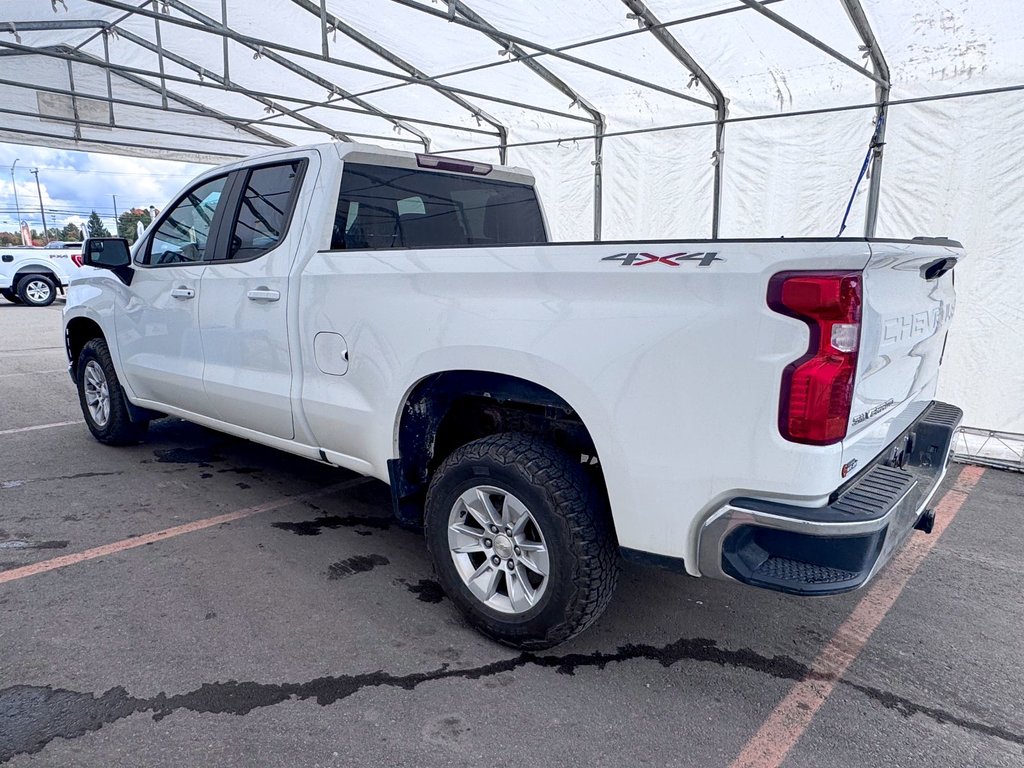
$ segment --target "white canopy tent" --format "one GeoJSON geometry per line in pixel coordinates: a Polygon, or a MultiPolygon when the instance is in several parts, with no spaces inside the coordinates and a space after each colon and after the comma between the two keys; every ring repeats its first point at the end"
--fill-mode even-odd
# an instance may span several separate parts
{"type": "Polygon", "coordinates": [[[0,141],[214,163],[280,146],[334,138],[508,162],[534,170],[556,239],[835,236],[851,202],[845,236],[947,235],[964,241],[971,257],[956,270],[960,300],[943,371],[942,396],[965,407],[967,424],[1007,433],[997,454],[1023,450],[1024,416],[1024,276],[1018,253],[1024,234],[1024,6],[1000,0],[517,0],[7,0],[0,7],[0,141]],[[867,154],[871,170],[858,186],[867,154]]]}

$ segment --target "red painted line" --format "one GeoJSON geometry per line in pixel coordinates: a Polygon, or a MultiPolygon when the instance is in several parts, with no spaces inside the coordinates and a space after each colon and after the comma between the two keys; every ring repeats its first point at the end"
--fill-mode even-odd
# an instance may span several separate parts
{"type": "Polygon", "coordinates": [[[145,545],[278,509],[299,502],[341,491],[363,483],[370,482],[369,478],[361,477],[305,493],[286,497],[227,513],[100,546],[72,554],[46,560],[22,567],[0,572],[0,584],[14,581],[145,545]]]}
{"type": "Polygon", "coordinates": [[[796,683],[747,743],[729,768],[778,768],[804,733],[843,675],[858,656],[900,595],[907,583],[960,509],[985,470],[976,466],[966,466],[960,471],[953,488],[946,493],[935,507],[936,519],[932,534],[915,533],[904,547],[889,563],[813,662],[808,676],[796,683]]]}

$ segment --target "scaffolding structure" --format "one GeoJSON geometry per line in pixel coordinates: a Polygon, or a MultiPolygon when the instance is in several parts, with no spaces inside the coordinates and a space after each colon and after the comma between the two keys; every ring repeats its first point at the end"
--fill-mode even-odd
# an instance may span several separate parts
{"type": "MultiPolygon", "coordinates": [[[[607,118],[578,88],[544,64],[544,60],[558,60],[708,109],[710,118],[671,128],[714,126],[711,238],[718,237],[722,213],[722,178],[728,170],[725,149],[730,97],[673,33],[683,25],[740,12],[759,14],[875,84],[878,130],[872,144],[864,235],[875,233],[884,146],[884,127],[891,85],[888,67],[860,0],[839,0],[861,42],[869,66],[861,65],[770,8],[783,0],[738,0],[731,6],[670,20],[661,20],[643,0],[621,0],[627,18],[635,20],[638,28],[555,47],[499,28],[465,0],[445,0],[440,6],[415,0],[388,0],[418,13],[439,18],[502,46],[498,61],[452,71],[429,73],[328,9],[326,0],[286,0],[319,21],[320,47],[314,51],[243,33],[232,27],[227,0],[220,0],[220,18],[211,17],[184,0],[90,0],[82,5],[119,12],[118,18],[0,19],[1,48],[0,57],[35,55],[67,62],[67,85],[43,85],[48,93],[71,98],[72,116],[48,115],[49,121],[69,123],[80,140],[83,127],[113,127],[170,137],[178,136],[173,130],[119,123],[114,106],[200,113],[233,128],[242,138],[223,137],[223,142],[255,149],[291,144],[272,131],[279,127],[337,140],[365,140],[420,145],[425,152],[440,148],[430,140],[432,127],[493,137],[493,147],[504,164],[509,147],[574,140],[575,134],[510,145],[508,126],[487,111],[486,104],[498,103],[589,125],[593,147],[593,238],[601,238],[603,144],[606,137],[639,134],[652,129],[623,130],[609,135],[607,118]],[[698,83],[711,98],[690,95],[685,87],[671,88],[569,53],[630,36],[645,36],[669,53],[679,65],[682,82],[698,83]],[[519,63],[548,87],[571,99],[569,109],[558,109],[502,94],[461,88],[446,82],[462,74],[519,63]],[[322,88],[326,97],[318,101],[280,90],[255,90],[233,81],[229,44],[235,44],[282,67],[295,77],[322,88]],[[412,86],[428,88],[459,107],[464,120],[443,121],[430,114],[396,114],[374,105],[373,95],[412,86]],[[163,31],[172,26],[219,39],[222,55],[219,72],[165,43],[163,31]],[[266,114],[259,117],[225,114],[175,91],[183,84],[240,96],[258,102],[266,114]],[[111,59],[110,40],[119,39],[155,55],[156,69],[132,66],[111,59]],[[333,55],[329,41],[339,34],[383,60],[388,68],[333,55]],[[37,46],[20,43],[22,34],[41,31],[86,32],[87,36],[76,44],[37,46]],[[158,104],[114,97],[113,78],[122,78],[160,95],[158,104]],[[105,93],[84,91],[75,85],[74,66],[102,69],[106,83],[105,93]],[[344,71],[367,73],[390,82],[359,93],[343,89],[344,71]],[[392,127],[393,134],[345,129],[346,117],[376,117],[392,127]],[[79,99],[106,104],[106,120],[86,119],[76,110],[79,99]],[[126,19],[152,20],[152,39],[129,30],[126,19]],[[309,65],[312,60],[331,65],[339,74],[329,78],[309,65]],[[311,110],[329,110],[338,118],[329,124],[309,116],[311,110]],[[81,50],[98,38],[103,39],[102,59],[81,50]],[[172,62],[190,75],[168,73],[166,63],[172,62]]],[[[42,90],[39,85],[0,79],[2,85],[42,90]]],[[[52,9],[58,17],[69,10],[65,2],[54,0],[52,9]]],[[[116,147],[124,144],[92,136],[89,143],[116,147]]],[[[26,136],[43,139],[48,131],[26,131],[26,136]]],[[[23,111],[0,109],[0,114],[30,116],[23,111]]],[[[144,150],[147,144],[130,142],[144,150]]]]}

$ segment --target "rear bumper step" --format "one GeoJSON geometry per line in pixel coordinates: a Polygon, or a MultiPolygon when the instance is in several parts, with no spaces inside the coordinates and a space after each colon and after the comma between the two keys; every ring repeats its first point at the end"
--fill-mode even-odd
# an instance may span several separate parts
{"type": "Polygon", "coordinates": [[[900,437],[891,444],[858,477],[832,494],[830,504],[816,509],[750,498],[736,498],[705,521],[699,539],[699,562],[702,575],[737,580],[747,584],[798,595],[827,595],[849,591],[864,585],[887,562],[915,528],[929,530],[933,519],[927,508],[946,471],[954,434],[963,414],[958,407],[933,401],[900,437]]]}

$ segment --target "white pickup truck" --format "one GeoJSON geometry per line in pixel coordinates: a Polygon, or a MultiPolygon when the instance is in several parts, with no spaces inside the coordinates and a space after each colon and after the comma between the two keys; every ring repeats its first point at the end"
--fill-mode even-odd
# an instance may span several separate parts
{"type": "Polygon", "coordinates": [[[9,302],[34,306],[47,306],[53,303],[59,291],[65,290],[71,278],[82,265],[82,243],[61,243],[40,247],[12,247],[0,246],[0,295],[9,302]]]}
{"type": "Polygon", "coordinates": [[[115,445],[140,441],[150,419],[167,414],[389,482],[398,519],[421,527],[442,588],[476,628],[507,645],[540,649],[566,640],[596,620],[611,598],[621,557],[795,594],[824,595],[855,589],[869,580],[915,527],[930,527],[929,501],[944,475],[960,409],[932,400],[955,298],[951,271],[964,253],[949,240],[804,239],[550,243],[531,174],[520,169],[350,144],[329,144],[282,151],[211,170],[186,187],[130,251],[123,239],[88,240],[83,273],[71,283],[65,313],[67,351],[88,427],[99,441],[115,445]]]}

